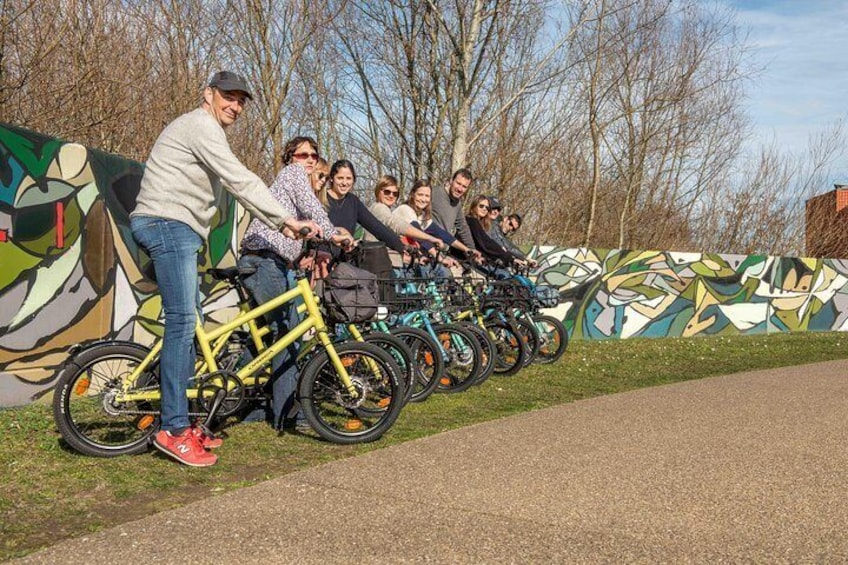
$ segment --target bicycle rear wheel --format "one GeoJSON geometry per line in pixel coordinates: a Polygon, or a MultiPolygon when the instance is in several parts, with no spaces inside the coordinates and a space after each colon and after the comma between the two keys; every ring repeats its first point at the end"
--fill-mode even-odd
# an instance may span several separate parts
{"type": "MultiPolygon", "coordinates": [[[[150,437],[159,428],[160,412],[160,401],[126,402],[119,401],[125,381],[148,354],[148,348],[127,342],[113,342],[95,345],[80,352],[68,361],[60,372],[53,396],[53,416],[59,431],[67,444],[81,454],[97,457],[111,457],[144,452],[148,450],[150,437]]],[[[157,363],[141,376],[129,392],[144,390],[159,391],[158,367],[157,363]]]]}
{"type": "Polygon", "coordinates": [[[359,342],[348,342],[333,345],[351,380],[357,395],[352,395],[343,384],[326,350],[322,349],[313,355],[304,368],[298,384],[298,396],[304,415],[312,428],[325,440],[340,444],[351,444],[369,442],[379,439],[394,423],[402,409],[404,388],[400,381],[404,373],[390,355],[376,345],[359,342]]]}
{"type": "Polygon", "coordinates": [[[438,383],[444,372],[444,361],[435,340],[424,330],[408,326],[398,326],[390,330],[392,334],[404,341],[412,354],[412,365],[415,376],[413,389],[410,402],[421,402],[427,399],[436,390],[438,383]]]}

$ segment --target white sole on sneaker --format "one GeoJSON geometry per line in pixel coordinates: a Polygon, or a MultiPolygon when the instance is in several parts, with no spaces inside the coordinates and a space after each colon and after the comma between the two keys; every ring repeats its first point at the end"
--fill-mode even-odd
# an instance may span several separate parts
{"type": "Polygon", "coordinates": [[[217,459],[211,463],[206,464],[189,462],[179,457],[174,453],[154,440],[153,445],[160,451],[178,462],[187,466],[196,467],[206,467],[213,466],[217,461],[217,459]]]}

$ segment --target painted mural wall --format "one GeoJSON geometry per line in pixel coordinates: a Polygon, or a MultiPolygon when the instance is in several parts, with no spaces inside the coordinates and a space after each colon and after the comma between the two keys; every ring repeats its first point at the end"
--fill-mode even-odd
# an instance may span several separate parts
{"type": "Polygon", "coordinates": [[[559,287],[563,302],[551,312],[563,319],[572,339],[596,339],[646,337],[688,337],[702,335],[735,335],[773,332],[845,330],[848,313],[848,261],[841,260],[658,251],[603,250],[537,247],[530,253],[539,263],[536,276],[537,283],[559,287]]]}
{"type": "MultiPolygon", "coordinates": [[[[48,394],[71,345],[107,338],[133,339],[146,344],[161,333],[159,298],[154,283],[148,278],[149,260],[133,241],[128,222],[138,191],[143,167],[139,163],[0,123],[0,407],[26,404],[48,394]]],[[[848,313],[848,261],[755,256],[539,247],[530,251],[540,264],[534,274],[538,282],[559,287],[564,302],[551,312],[564,320],[573,339],[592,339],[741,334],[790,331],[844,330],[848,313]]],[[[232,266],[245,215],[231,198],[222,202],[200,268],[232,266]]],[[[201,279],[205,310],[212,324],[233,314],[234,296],[205,276],[201,279]]]]}
{"type": "MultiPolygon", "coordinates": [[[[151,266],[149,259],[136,245],[129,229],[129,213],[133,210],[143,169],[140,163],[0,123],[0,407],[30,403],[51,390],[57,373],[71,345],[107,338],[133,339],[148,343],[162,331],[158,319],[162,307],[154,284],[145,274],[151,266]]],[[[202,259],[205,266],[234,266],[238,226],[243,214],[230,198],[222,203],[202,259]]],[[[225,316],[232,298],[210,279],[201,280],[205,310],[225,316]]]]}

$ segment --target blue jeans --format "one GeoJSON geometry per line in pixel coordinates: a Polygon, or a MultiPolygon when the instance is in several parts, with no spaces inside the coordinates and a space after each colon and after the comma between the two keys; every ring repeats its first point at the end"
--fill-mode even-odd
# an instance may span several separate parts
{"type": "Polygon", "coordinates": [[[177,435],[190,425],[186,392],[189,380],[194,375],[195,355],[194,332],[199,310],[199,290],[197,265],[198,253],[203,243],[202,237],[183,222],[151,216],[133,216],[130,221],[133,237],[152,259],[160,292],[165,319],[163,345],[160,356],[161,429],[177,435]]]}
{"type": "MultiPolygon", "coordinates": [[[[273,425],[277,430],[282,429],[286,420],[294,418],[300,420],[304,418],[298,409],[295,396],[298,377],[298,371],[296,361],[300,342],[297,340],[272,359],[272,395],[273,425]]],[[[264,304],[294,287],[296,283],[293,271],[289,269],[285,259],[247,254],[241,257],[238,262],[239,267],[256,271],[244,279],[244,284],[258,304],[264,304]]],[[[272,339],[276,340],[295,327],[300,322],[296,306],[301,302],[298,298],[268,313],[272,339]]]]}

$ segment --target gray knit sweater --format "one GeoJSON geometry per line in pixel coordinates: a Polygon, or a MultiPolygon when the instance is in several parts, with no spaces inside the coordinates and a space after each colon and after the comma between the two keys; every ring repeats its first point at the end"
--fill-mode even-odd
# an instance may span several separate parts
{"type": "Polygon", "coordinates": [[[144,215],[183,221],[206,240],[216,209],[225,188],[255,217],[278,230],[291,215],[271,194],[263,181],[243,165],[231,151],[223,128],[204,108],[198,108],[177,118],[164,129],[155,143],[147,160],[135,209],[131,215],[144,215]]]}

